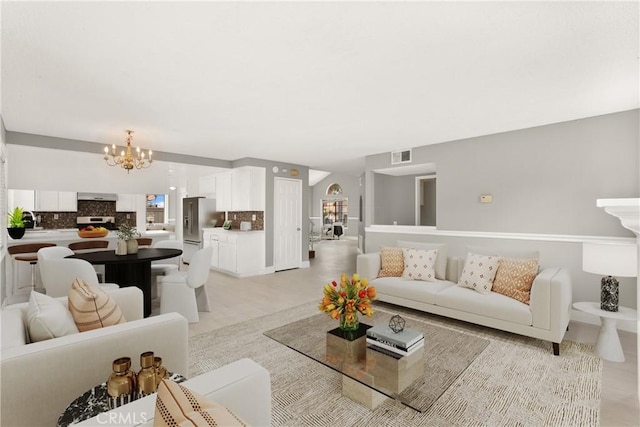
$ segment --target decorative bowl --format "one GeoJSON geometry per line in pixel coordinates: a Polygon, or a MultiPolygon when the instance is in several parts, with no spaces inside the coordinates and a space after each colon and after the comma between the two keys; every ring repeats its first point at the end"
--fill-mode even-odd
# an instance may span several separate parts
{"type": "Polygon", "coordinates": [[[109,232],[109,230],[105,229],[98,229],[100,230],[82,231],[78,230],[77,233],[79,237],[84,238],[98,238],[107,236],[109,232]]]}

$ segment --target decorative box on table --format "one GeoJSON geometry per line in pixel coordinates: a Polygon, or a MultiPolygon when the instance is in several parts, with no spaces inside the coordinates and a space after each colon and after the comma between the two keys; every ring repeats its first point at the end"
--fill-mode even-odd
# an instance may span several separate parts
{"type": "Polygon", "coordinates": [[[332,329],[326,333],[326,355],[328,362],[336,364],[345,363],[353,363],[364,360],[366,356],[366,332],[371,326],[360,323],[358,329],[354,331],[344,331],[339,328],[332,329]]]}

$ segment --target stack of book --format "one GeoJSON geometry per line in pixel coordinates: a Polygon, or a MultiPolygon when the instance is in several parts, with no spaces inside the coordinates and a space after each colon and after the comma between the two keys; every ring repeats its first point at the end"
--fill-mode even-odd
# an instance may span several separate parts
{"type": "Polygon", "coordinates": [[[367,336],[366,341],[369,346],[375,349],[382,349],[404,357],[410,355],[419,349],[424,346],[424,337],[421,332],[407,328],[397,333],[390,329],[388,325],[382,324],[371,327],[367,331],[367,336]]]}

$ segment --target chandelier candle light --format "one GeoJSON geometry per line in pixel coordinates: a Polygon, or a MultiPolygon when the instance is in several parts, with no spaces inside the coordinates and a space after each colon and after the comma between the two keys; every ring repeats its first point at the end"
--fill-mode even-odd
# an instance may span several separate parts
{"type": "Polygon", "coordinates": [[[132,149],[131,145],[133,130],[126,130],[127,134],[126,143],[126,149],[122,149],[119,155],[116,155],[116,146],[114,143],[109,150],[108,146],[104,148],[104,159],[109,166],[120,166],[129,172],[135,167],[137,169],[148,168],[153,161],[152,158],[152,151],[148,149],[148,155],[145,159],[145,153],[137,146],[135,157],[132,153],[132,149]]]}

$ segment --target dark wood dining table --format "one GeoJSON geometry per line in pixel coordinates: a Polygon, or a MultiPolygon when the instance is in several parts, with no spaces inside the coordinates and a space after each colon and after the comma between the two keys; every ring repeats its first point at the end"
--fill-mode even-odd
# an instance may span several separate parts
{"type": "Polygon", "coordinates": [[[105,282],[111,283],[115,283],[122,287],[131,286],[136,286],[142,290],[144,295],[144,317],[148,317],[151,312],[151,261],[171,258],[182,255],[182,250],[165,248],[140,248],[136,254],[116,255],[114,250],[98,251],[78,253],[67,257],[85,260],[92,264],[100,264],[105,265],[105,282]]]}

